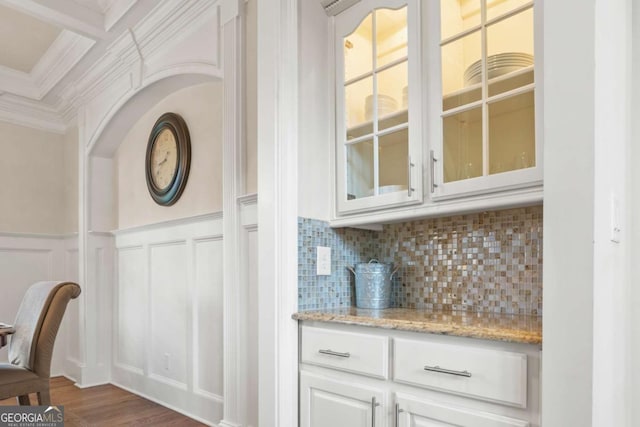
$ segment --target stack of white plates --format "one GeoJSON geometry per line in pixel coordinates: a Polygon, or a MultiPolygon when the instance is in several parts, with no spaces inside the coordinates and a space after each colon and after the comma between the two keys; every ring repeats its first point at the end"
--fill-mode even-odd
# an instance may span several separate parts
{"type": "MultiPolygon", "coordinates": [[[[501,54],[492,55],[487,58],[487,65],[488,79],[490,79],[533,65],[534,61],[534,57],[530,54],[518,52],[506,52],[501,54]]],[[[464,74],[465,87],[466,86],[481,82],[482,70],[482,64],[480,59],[467,68],[464,74]]]]}
{"type": "Polygon", "coordinates": [[[402,91],[402,108],[404,109],[408,108],[408,86],[405,86],[402,91]]]}
{"type": "MultiPolygon", "coordinates": [[[[378,118],[392,113],[398,110],[397,101],[393,97],[386,95],[378,94],[378,118]]],[[[368,95],[365,101],[365,120],[372,120],[374,107],[373,102],[374,98],[373,95],[368,95]]]]}
{"type": "MultiPolygon", "coordinates": [[[[389,193],[395,192],[406,191],[408,186],[404,185],[387,185],[385,186],[380,186],[378,191],[379,195],[389,193]]],[[[367,196],[371,196],[374,195],[374,189],[372,188],[367,191],[367,196]]]]}

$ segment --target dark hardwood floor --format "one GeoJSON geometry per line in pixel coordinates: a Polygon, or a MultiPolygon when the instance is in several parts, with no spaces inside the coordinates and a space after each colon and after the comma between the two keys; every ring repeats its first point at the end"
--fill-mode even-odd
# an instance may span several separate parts
{"type": "MultiPolygon", "coordinates": [[[[205,425],[174,411],[112,385],[103,385],[82,389],[75,387],[71,381],[63,377],[51,378],[51,397],[53,405],[64,405],[65,427],[106,426],[202,426],[205,425]]],[[[17,405],[16,398],[0,400],[0,405],[17,405]]],[[[36,396],[32,394],[31,399],[32,404],[37,404],[36,396]]]]}

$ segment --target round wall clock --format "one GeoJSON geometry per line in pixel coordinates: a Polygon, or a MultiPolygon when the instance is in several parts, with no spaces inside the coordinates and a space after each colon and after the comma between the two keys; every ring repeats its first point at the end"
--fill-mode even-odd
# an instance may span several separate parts
{"type": "Polygon", "coordinates": [[[180,197],[186,185],[189,173],[191,156],[191,149],[189,131],[182,117],[174,113],[164,113],[156,122],[149,137],[146,153],[146,180],[148,189],[153,200],[160,205],[169,206],[175,203],[180,197]]]}

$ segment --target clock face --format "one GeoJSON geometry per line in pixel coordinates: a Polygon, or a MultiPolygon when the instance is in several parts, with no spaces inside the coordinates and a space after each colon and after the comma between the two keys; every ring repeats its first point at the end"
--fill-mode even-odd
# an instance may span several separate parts
{"type": "Polygon", "coordinates": [[[178,159],[178,145],[174,133],[169,129],[165,127],[157,136],[153,144],[151,155],[151,177],[154,185],[160,190],[166,189],[171,183],[177,171],[178,159]]]}
{"type": "Polygon", "coordinates": [[[162,206],[171,206],[179,199],[186,186],[190,168],[191,158],[191,146],[188,128],[183,118],[175,113],[167,112],[158,118],[152,129],[148,139],[145,160],[145,174],[147,186],[151,197],[156,203],[162,206]]]}

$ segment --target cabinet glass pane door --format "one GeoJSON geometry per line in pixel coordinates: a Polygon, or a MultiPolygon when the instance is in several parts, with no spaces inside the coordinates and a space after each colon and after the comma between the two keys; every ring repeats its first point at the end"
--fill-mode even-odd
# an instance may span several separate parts
{"type": "Polygon", "coordinates": [[[519,0],[441,0],[441,65],[443,102],[442,107],[443,150],[443,179],[444,183],[503,173],[536,166],[534,99],[534,36],[533,1],[519,0]]]}
{"type": "Polygon", "coordinates": [[[344,54],[344,104],[346,131],[343,142],[346,162],[346,200],[377,196],[387,192],[406,191],[408,184],[407,177],[409,165],[408,158],[408,55],[407,6],[397,9],[380,8],[372,11],[353,32],[343,38],[344,54]]]}
{"type": "Polygon", "coordinates": [[[350,144],[346,146],[347,171],[347,199],[350,200],[358,198],[367,197],[373,195],[374,183],[374,177],[373,173],[374,169],[374,147],[373,140],[370,139],[359,142],[350,144]]]}
{"type": "Polygon", "coordinates": [[[443,153],[444,169],[444,182],[450,182],[482,176],[483,165],[482,124],[482,110],[478,107],[467,111],[447,116],[443,120],[444,149],[443,153]]]}

